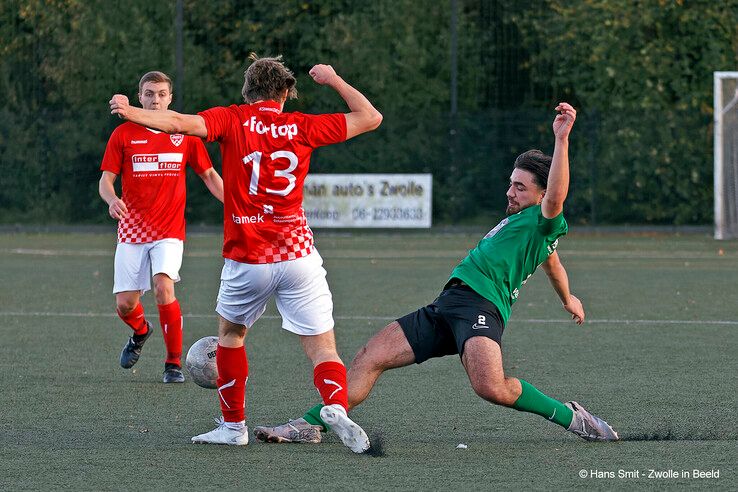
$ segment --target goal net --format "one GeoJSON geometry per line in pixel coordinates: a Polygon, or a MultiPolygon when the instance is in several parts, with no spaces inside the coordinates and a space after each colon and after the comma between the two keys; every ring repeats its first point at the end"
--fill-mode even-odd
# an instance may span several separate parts
{"type": "Polygon", "coordinates": [[[738,72],[714,72],[714,202],[715,230],[714,235],[716,239],[738,238],[738,72]]]}

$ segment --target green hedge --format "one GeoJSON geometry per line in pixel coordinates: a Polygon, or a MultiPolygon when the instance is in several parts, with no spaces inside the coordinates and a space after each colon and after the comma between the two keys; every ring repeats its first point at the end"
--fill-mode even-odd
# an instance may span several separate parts
{"type": "MultiPolygon", "coordinates": [[[[514,155],[533,146],[551,152],[550,123],[556,101],[569,100],[580,110],[572,141],[572,187],[566,213],[574,223],[702,224],[712,221],[712,71],[738,69],[738,0],[657,1],[593,0],[558,1],[458,0],[458,113],[450,114],[451,2],[409,0],[278,2],[185,0],[185,94],[176,94],[188,112],[239,101],[246,56],[251,50],[263,55],[282,53],[298,77],[299,100],[289,103],[288,109],[309,112],[344,111],[342,100],[329,89],[315,85],[306,74],[313,63],[329,63],[373,101],[386,117],[380,130],[342,145],[317,151],[312,165],[315,172],[431,172],[434,176],[435,222],[492,221],[504,209],[507,178],[514,155]]],[[[107,113],[109,95],[120,91],[135,99],[137,78],[155,68],[174,75],[174,2],[75,0],[16,0],[0,3],[0,223],[68,223],[108,221],[106,208],[97,195],[98,167],[108,135],[120,121],[107,113]]],[[[195,177],[189,188],[188,219],[192,222],[218,223],[218,206],[195,177]]],[[[217,162],[217,146],[209,147],[217,162]]]]}

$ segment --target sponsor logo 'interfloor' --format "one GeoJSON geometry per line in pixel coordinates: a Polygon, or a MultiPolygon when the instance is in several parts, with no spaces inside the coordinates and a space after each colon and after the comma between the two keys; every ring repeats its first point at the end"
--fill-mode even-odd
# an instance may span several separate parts
{"type": "Polygon", "coordinates": [[[160,153],[158,154],[137,154],[132,156],[133,172],[177,171],[181,170],[183,159],[183,153],[160,153]]]}

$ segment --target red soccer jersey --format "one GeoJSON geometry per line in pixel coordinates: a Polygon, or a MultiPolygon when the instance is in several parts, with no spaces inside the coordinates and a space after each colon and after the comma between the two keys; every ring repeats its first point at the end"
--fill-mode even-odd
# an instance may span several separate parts
{"type": "Polygon", "coordinates": [[[212,108],[199,113],[205,120],[208,132],[207,141],[218,141],[221,146],[224,188],[224,235],[223,256],[243,263],[263,264],[292,260],[309,254],[313,247],[312,232],[308,226],[302,205],[304,180],[308,172],[311,153],[317,147],[346,140],[346,121],[344,114],[311,115],[299,113],[282,113],[277,102],[267,101],[254,104],[212,108]]]}
{"type": "Polygon", "coordinates": [[[185,239],[185,222],[184,217],[186,194],[186,164],[199,174],[213,166],[201,139],[179,134],[170,135],[126,121],[115,129],[108,142],[101,166],[101,171],[108,171],[121,176],[122,198],[129,212],[127,217],[118,222],[118,241],[125,243],[145,243],[167,238],[185,239]]]}

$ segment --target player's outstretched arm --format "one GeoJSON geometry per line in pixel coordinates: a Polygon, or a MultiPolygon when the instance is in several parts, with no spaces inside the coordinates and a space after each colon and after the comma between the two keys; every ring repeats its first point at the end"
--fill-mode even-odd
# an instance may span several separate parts
{"type": "Polygon", "coordinates": [[[114,183],[117,177],[117,175],[109,171],[103,171],[99,184],[99,193],[101,197],[109,206],[109,215],[116,220],[121,220],[128,215],[128,211],[124,201],[117,196],[114,187],[114,183]]]}
{"type": "Polygon", "coordinates": [[[308,72],[317,84],[323,85],[327,85],[337,91],[347,104],[351,112],[346,114],[347,134],[347,139],[375,129],[381,124],[383,118],[381,114],[369,101],[363,94],[343,80],[330,65],[317,64],[308,72]]]}
{"type": "Polygon", "coordinates": [[[224,202],[223,187],[223,183],[222,179],[215,169],[209,167],[209,169],[198,175],[203,181],[210,192],[214,196],[222,203],[224,202]]]}
{"type": "Polygon", "coordinates": [[[543,217],[552,218],[560,214],[563,209],[563,205],[568,193],[569,181],[569,163],[568,150],[569,142],[568,138],[576,118],[576,110],[568,103],[560,102],[555,109],[558,113],[552,125],[555,138],[555,146],[545,194],[541,206],[543,217]]]}
{"type": "Polygon", "coordinates": [[[109,102],[111,111],[111,114],[116,114],[122,118],[141,125],[168,133],[178,133],[196,136],[203,138],[207,138],[207,130],[204,119],[198,115],[181,114],[170,110],[148,110],[130,105],[127,95],[115,94],[109,102]]]}
{"type": "Polygon", "coordinates": [[[562,302],[564,309],[572,315],[572,319],[579,325],[583,324],[585,317],[584,310],[581,301],[570,293],[568,275],[561,262],[557,252],[555,250],[541,266],[547,275],[552,286],[562,302]]]}

